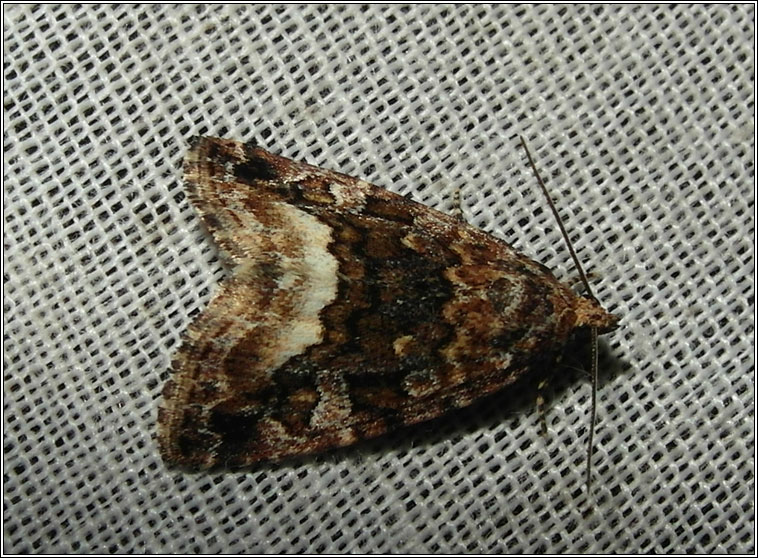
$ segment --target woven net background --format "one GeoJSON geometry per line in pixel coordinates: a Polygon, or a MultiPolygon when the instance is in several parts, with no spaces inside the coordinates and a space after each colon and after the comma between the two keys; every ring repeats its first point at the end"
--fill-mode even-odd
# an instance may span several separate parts
{"type": "Polygon", "coordinates": [[[8,552],[568,552],[754,552],[754,6],[653,6],[39,6],[6,6],[4,14],[4,549],[8,552]],[[570,368],[556,377],[548,393],[547,436],[543,437],[531,387],[506,392],[441,420],[347,449],[231,474],[188,474],[165,469],[155,443],[156,408],[173,352],[193,315],[205,306],[226,270],[183,192],[180,166],[191,136],[199,134],[257,141],[273,151],[360,177],[450,212],[460,190],[465,219],[509,241],[574,284],[577,276],[516,138],[525,134],[603,304],[623,317],[622,328],[603,338],[592,514],[583,487],[590,390],[586,372],[570,368]]]}

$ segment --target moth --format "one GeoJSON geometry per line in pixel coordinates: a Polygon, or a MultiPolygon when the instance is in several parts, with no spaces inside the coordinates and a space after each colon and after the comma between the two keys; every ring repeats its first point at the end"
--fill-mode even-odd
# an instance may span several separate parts
{"type": "Polygon", "coordinates": [[[356,178],[275,155],[254,144],[208,137],[195,137],[183,165],[188,197],[216,242],[231,271],[205,310],[194,320],[174,358],[158,414],[158,442],[165,463],[187,469],[232,468],[345,446],[404,426],[429,420],[505,388],[530,370],[554,366],[573,333],[584,328],[603,333],[615,328],[618,320],[590,296],[579,296],[553,276],[549,269],[514,250],[510,245],[453,217],[356,178]]]}

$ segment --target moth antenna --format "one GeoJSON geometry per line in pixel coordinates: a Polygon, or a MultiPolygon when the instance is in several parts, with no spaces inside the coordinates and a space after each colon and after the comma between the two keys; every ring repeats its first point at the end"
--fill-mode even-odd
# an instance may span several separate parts
{"type": "MultiPolygon", "coordinates": [[[[588,437],[588,444],[586,474],[586,483],[588,495],[590,493],[591,481],[591,468],[594,445],[594,434],[596,419],[596,410],[598,375],[598,330],[595,326],[590,328],[591,336],[591,382],[592,388],[590,426],[588,437]]],[[[588,280],[557,210],[533,160],[523,136],[519,136],[522,145],[527,155],[530,165],[561,231],[575,266],[578,271],[588,297],[596,301],[588,280]]]]}

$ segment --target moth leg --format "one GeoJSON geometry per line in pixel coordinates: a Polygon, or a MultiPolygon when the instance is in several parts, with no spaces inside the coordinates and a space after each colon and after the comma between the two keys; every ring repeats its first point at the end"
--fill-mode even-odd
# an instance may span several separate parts
{"type": "Polygon", "coordinates": [[[464,217],[463,212],[461,190],[460,186],[455,189],[453,196],[453,207],[450,212],[450,215],[455,218],[459,221],[463,223],[467,222],[464,217]]]}

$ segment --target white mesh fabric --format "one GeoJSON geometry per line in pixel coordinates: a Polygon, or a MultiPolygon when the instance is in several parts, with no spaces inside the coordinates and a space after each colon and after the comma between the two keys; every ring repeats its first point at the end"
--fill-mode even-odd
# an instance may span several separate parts
{"type": "Polygon", "coordinates": [[[754,552],[754,369],[753,346],[754,6],[161,6],[23,6],[4,7],[4,551],[9,552],[754,552]],[[622,327],[604,338],[593,490],[594,513],[588,514],[583,482],[590,390],[583,372],[555,379],[547,416],[549,435],[541,437],[533,390],[511,391],[441,421],[344,450],[233,474],[186,474],[165,469],[155,446],[156,407],[172,354],[193,315],[205,306],[225,272],[184,193],[179,170],[191,136],[199,134],[257,141],[270,150],[360,177],[449,212],[460,187],[465,218],[549,266],[563,279],[575,282],[576,274],[517,140],[525,134],[602,302],[622,317],[622,327]]]}

